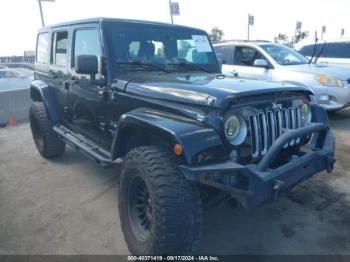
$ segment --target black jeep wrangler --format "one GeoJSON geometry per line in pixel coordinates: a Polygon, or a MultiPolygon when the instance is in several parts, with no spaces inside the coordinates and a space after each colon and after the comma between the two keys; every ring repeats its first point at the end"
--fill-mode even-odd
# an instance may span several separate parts
{"type": "Polygon", "coordinates": [[[203,198],[224,192],[248,208],[276,199],[288,188],[320,171],[331,171],[334,163],[335,140],[330,130],[326,113],[321,107],[310,103],[311,91],[296,86],[226,77],[221,74],[220,66],[206,32],[194,28],[151,22],[99,18],[66,23],[42,28],[37,37],[35,72],[35,80],[31,82],[30,92],[33,103],[29,112],[31,130],[37,149],[44,158],[60,157],[67,143],[104,166],[122,165],[118,194],[119,210],[122,229],[130,252],[134,254],[190,254],[196,251],[200,238],[203,198]]]}

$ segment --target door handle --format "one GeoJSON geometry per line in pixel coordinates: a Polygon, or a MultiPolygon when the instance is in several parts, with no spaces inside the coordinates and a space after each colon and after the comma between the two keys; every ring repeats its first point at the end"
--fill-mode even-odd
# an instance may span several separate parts
{"type": "Polygon", "coordinates": [[[234,77],[238,77],[238,71],[234,70],[230,73],[233,74],[234,77]]]}

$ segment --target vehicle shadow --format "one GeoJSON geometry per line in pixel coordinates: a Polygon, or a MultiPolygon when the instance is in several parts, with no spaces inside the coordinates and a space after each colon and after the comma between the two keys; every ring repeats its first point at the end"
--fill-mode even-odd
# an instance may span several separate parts
{"type": "MultiPolygon", "coordinates": [[[[213,208],[204,212],[202,232],[202,239],[199,254],[215,254],[219,255],[236,254],[258,255],[265,254],[350,254],[350,236],[347,231],[350,226],[350,208],[349,195],[331,184],[333,177],[322,173],[304,182],[293,189],[287,195],[277,202],[248,211],[241,207],[233,208],[224,202],[213,208]]],[[[103,168],[77,151],[68,147],[65,153],[61,158],[52,160],[52,164],[69,167],[72,172],[86,177],[82,179],[98,185],[93,191],[81,198],[65,213],[68,214],[77,207],[89,208],[95,203],[106,202],[115,206],[117,195],[117,186],[121,168],[103,168]]],[[[349,128],[344,126],[344,119],[350,119],[349,111],[345,111],[330,116],[331,126],[335,124],[341,129],[349,128]]],[[[123,239],[119,225],[118,212],[116,208],[115,213],[117,221],[115,229],[111,229],[118,235],[118,239],[123,239]]],[[[335,170],[335,178],[343,176],[345,166],[341,167],[337,166],[335,170]]]]}
{"type": "Polygon", "coordinates": [[[342,131],[348,130],[350,125],[350,109],[346,109],[333,113],[328,113],[328,117],[330,122],[331,127],[334,129],[342,131]]]}
{"type": "Polygon", "coordinates": [[[339,192],[327,184],[324,175],[320,177],[315,177],[301,184],[290,191],[287,195],[277,202],[249,211],[241,207],[234,209],[230,208],[224,203],[204,214],[204,220],[202,241],[200,253],[207,254],[241,254],[256,255],[269,254],[273,255],[280,254],[350,254],[350,237],[348,230],[350,223],[350,203],[345,194],[339,192]]]}
{"type": "MultiPolygon", "coordinates": [[[[67,146],[65,151],[63,155],[57,159],[49,160],[54,164],[62,166],[69,166],[69,170],[72,170],[72,173],[79,175],[86,176],[86,179],[95,181],[96,183],[100,185],[96,191],[91,195],[80,202],[79,205],[84,205],[94,201],[98,199],[103,195],[110,191],[112,191],[116,189],[118,183],[121,170],[119,166],[114,166],[104,167],[100,165],[93,160],[87,157],[80,152],[67,146]]],[[[115,196],[115,192],[112,195],[113,199],[115,196]]]]}

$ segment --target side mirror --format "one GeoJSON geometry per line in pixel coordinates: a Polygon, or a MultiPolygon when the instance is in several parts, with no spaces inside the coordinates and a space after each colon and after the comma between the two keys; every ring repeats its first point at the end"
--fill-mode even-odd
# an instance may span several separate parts
{"type": "Polygon", "coordinates": [[[86,74],[90,75],[92,81],[93,80],[95,79],[95,76],[98,72],[98,60],[97,56],[91,55],[80,55],[75,57],[75,69],[76,73],[81,74],[86,74]]]}
{"type": "Polygon", "coordinates": [[[253,64],[254,67],[257,67],[268,68],[268,64],[266,60],[264,59],[256,59],[253,64]]]}
{"type": "Polygon", "coordinates": [[[221,71],[222,68],[223,60],[221,58],[217,58],[218,63],[221,71]]]}

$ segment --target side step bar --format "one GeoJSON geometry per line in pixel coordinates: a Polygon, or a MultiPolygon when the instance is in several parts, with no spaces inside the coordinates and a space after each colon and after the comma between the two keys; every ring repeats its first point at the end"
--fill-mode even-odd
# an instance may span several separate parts
{"type": "Polygon", "coordinates": [[[110,153],[103,149],[95,143],[87,138],[59,124],[57,124],[53,127],[53,131],[57,133],[59,138],[71,146],[76,150],[81,152],[98,163],[103,166],[107,166],[117,164],[121,164],[123,161],[123,159],[119,158],[113,161],[111,159],[110,153]]]}

